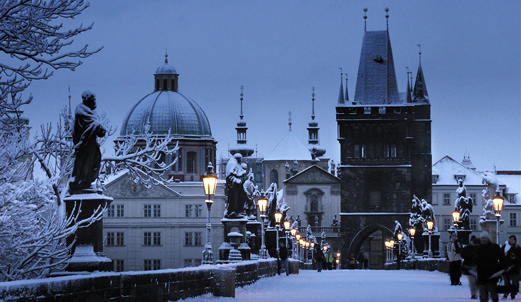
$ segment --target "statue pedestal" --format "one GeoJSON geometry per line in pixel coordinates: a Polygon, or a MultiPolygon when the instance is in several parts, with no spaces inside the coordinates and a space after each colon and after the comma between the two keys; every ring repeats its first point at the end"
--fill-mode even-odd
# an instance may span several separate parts
{"type": "MultiPolygon", "coordinates": [[[[113,266],[112,261],[103,254],[103,220],[101,219],[87,227],[79,228],[74,236],[67,238],[67,245],[70,245],[76,238],[76,242],[72,248],[72,257],[68,265],[65,269],[67,271],[113,271],[113,266]]],[[[81,208],[78,218],[78,221],[89,218],[100,205],[102,208],[108,206],[113,199],[98,192],[86,193],[74,194],[65,198],[67,216],[76,215],[81,208]]]]}
{"type": "Polygon", "coordinates": [[[258,255],[259,254],[259,250],[261,246],[262,235],[261,232],[261,222],[254,220],[249,220],[246,225],[246,229],[249,234],[249,242],[247,239],[247,242],[251,250],[251,252],[258,255]]]}
{"type": "MultiPolygon", "coordinates": [[[[230,252],[233,248],[234,243],[232,242],[233,238],[230,238],[229,234],[239,233],[243,235],[238,241],[236,248],[240,253],[243,260],[247,260],[251,259],[251,248],[247,245],[246,240],[247,235],[246,232],[246,224],[248,223],[248,219],[244,218],[232,219],[227,218],[223,218],[221,221],[224,227],[224,241],[219,250],[219,263],[225,263],[229,260],[230,252]]],[[[233,255],[234,260],[238,260],[237,257],[237,253],[233,255]]]]}
{"type": "MultiPolygon", "coordinates": [[[[432,245],[431,247],[431,251],[433,256],[433,258],[438,258],[440,255],[440,243],[439,245],[440,233],[438,232],[434,233],[433,232],[430,236],[431,237],[430,241],[432,245]]],[[[428,257],[429,248],[429,234],[425,231],[422,235],[424,242],[423,257],[426,258],[428,257]]]]}
{"type": "Polygon", "coordinates": [[[469,244],[469,240],[470,234],[473,232],[470,230],[460,229],[456,229],[456,234],[460,243],[463,245],[465,245],[469,244]]]}
{"type": "MultiPolygon", "coordinates": [[[[480,225],[483,231],[487,231],[490,235],[491,239],[491,242],[499,244],[501,247],[502,243],[497,241],[497,219],[485,219],[487,220],[482,220],[480,221],[480,225]]],[[[505,221],[500,219],[499,224],[500,222],[500,225],[504,223],[504,222],[505,221]]],[[[500,240],[505,241],[509,238],[500,238],[500,240]]]]}

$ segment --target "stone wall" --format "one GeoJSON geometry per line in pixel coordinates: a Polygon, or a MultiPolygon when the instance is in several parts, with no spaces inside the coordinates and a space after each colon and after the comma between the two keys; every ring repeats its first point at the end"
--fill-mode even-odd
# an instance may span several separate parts
{"type": "MultiPolygon", "coordinates": [[[[118,273],[108,272],[69,276],[32,280],[25,280],[9,282],[0,282],[0,301],[114,301],[133,302],[142,301],[146,302],[159,301],[174,301],[211,293],[218,296],[235,297],[235,287],[254,283],[261,278],[274,276],[277,272],[277,262],[274,258],[265,260],[247,261],[222,265],[208,265],[192,268],[118,273]]],[[[290,260],[290,273],[298,274],[298,265],[295,260],[290,260]]]]}
{"type": "MultiPolygon", "coordinates": [[[[411,270],[439,271],[445,273],[449,273],[449,262],[445,259],[429,259],[405,260],[400,262],[400,269],[411,270]]],[[[389,263],[385,264],[385,270],[396,270],[397,266],[396,262],[392,262],[394,263],[389,263]]]]}

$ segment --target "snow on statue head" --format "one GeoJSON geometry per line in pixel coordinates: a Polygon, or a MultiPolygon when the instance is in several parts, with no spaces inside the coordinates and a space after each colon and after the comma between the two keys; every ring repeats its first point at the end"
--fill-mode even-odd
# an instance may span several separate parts
{"type": "Polygon", "coordinates": [[[96,97],[94,93],[88,90],[86,90],[81,94],[83,104],[90,108],[91,110],[95,110],[96,108],[96,97]]]}

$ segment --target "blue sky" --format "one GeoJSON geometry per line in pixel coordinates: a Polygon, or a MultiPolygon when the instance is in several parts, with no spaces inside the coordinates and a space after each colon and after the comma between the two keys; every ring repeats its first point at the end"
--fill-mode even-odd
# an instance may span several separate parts
{"type": "MultiPolygon", "coordinates": [[[[305,143],[311,111],[311,87],[316,87],[316,111],[321,145],[327,149],[326,155],[338,162],[340,152],[336,136],[335,106],[340,82],[339,67],[348,73],[350,98],[354,97],[357,71],[364,29],[363,8],[368,7],[367,30],[385,30],[385,6],[390,8],[389,27],[399,91],[406,91],[406,66],[416,73],[418,62],[418,44],[422,45],[422,64],[432,107],[432,145],[433,163],[447,155],[459,161],[467,151],[477,169],[521,169],[521,71],[521,1],[295,1],[92,1],[90,7],[78,18],[65,24],[94,23],[94,28],[75,40],[76,48],[86,43],[94,48],[104,46],[101,52],[87,59],[75,72],[57,71],[51,79],[33,83],[28,91],[34,95],[34,101],[24,109],[36,131],[42,123],[55,121],[61,108],[67,104],[68,86],[71,86],[73,106],[79,104],[81,92],[88,89],[97,93],[99,112],[106,112],[112,123],[119,128],[130,107],[153,90],[153,73],[164,61],[164,51],[168,48],[169,62],[179,73],[179,91],[195,100],[205,111],[212,127],[213,136],[218,140],[218,156],[227,156],[227,149],[236,143],[235,125],[238,120],[240,86],[244,85],[244,112],[248,127],[248,144],[256,147],[260,155],[268,155],[288,130],[288,110],[293,112],[293,131],[305,143]]],[[[106,144],[106,152],[112,153],[110,144],[106,144]]]]}

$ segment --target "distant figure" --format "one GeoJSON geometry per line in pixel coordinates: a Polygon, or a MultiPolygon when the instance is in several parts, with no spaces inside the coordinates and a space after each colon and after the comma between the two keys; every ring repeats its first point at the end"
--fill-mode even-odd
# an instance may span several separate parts
{"type": "Polygon", "coordinates": [[[73,172],[69,185],[69,192],[72,194],[79,193],[91,187],[92,182],[96,180],[99,174],[101,159],[100,147],[96,138],[105,136],[107,131],[98,117],[95,111],[96,107],[96,98],[94,93],[90,91],[84,91],[82,94],[82,103],[76,107],[74,125],[72,136],[73,136],[74,152],[75,156],[73,172]]]}
{"type": "Polygon", "coordinates": [[[477,279],[477,245],[479,244],[479,240],[474,236],[472,236],[469,242],[469,244],[462,249],[461,255],[463,259],[463,265],[462,263],[463,272],[468,276],[469,286],[471,294],[471,299],[477,299],[479,290],[477,279]]]}
{"type": "Polygon", "coordinates": [[[449,260],[449,270],[451,285],[461,285],[460,279],[461,275],[461,259],[462,261],[461,253],[462,247],[457,237],[456,233],[451,234],[451,239],[447,246],[447,256],[449,260]]]}
{"type": "MultiPolygon", "coordinates": [[[[519,290],[519,274],[521,266],[521,247],[517,243],[517,239],[515,235],[510,235],[509,238],[502,247],[502,249],[505,255],[505,259],[503,267],[506,269],[505,278],[505,285],[509,285],[514,288],[510,293],[511,299],[514,300],[516,295],[519,290]]],[[[507,297],[509,293],[504,293],[504,298],[508,298],[507,297]]]]}

